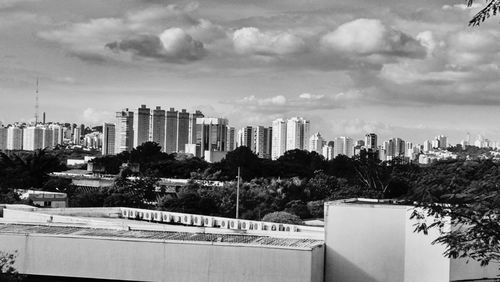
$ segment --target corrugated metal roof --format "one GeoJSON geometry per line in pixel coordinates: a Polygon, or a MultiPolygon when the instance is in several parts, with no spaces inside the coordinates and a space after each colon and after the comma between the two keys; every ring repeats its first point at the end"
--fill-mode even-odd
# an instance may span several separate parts
{"type": "Polygon", "coordinates": [[[227,234],[196,233],[182,232],[148,231],[100,229],[79,227],[48,226],[44,225],[0,224],[0,233],[42,234],[57,235],[83,236],[137,239],[168,240],[178,241],[209,242],[222,242],[228,244],[246,244],[254,246],[272,246],[290,248],[312,248],[325,244],[322,240],[292,238],[278,238],[265,236],[249,235],[227,234]]]}

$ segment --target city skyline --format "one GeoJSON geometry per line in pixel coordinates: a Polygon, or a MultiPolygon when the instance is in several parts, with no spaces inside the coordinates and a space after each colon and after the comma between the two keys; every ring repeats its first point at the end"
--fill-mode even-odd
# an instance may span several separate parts
{"type": "Polygon", "coordinates": [[[166,3],[160,1],[87,1],[59,2],[55,1],[19,0],[0,3],[2,47],[0,90],[3,100],[0,117],[4,123],[34,119],[35,79],[40,77],[40,114],[46,111],[49,122],[65,120],[95,125],[111,121],[115,110],[145,103],[170,108],[193,110],[200,109],[208,116],[224,116],[236,127],[254,124],[270,124],[275,118],[300,116],[313,121],[311,132],[320,132],[328,141],[338,136],[362,137],[365,133],[376,132],[385,139],[395,137],[421,142],[433,136],[446,133],[451,143],[459,143],[469,131],[472,136],[483,135],[493,140],[500,140],[500,131],[496,123],[499,100],[496,93],[499,74],[496,42],[500,35],[496,21],[487,22],[478,28],[467,28],[467,20],[479,7],[466,8],[462,1],[402,1],[386,0],[378,3],[316,1],[306,3],[302,1],[234,1],[230,3],[218,0],[200,2],[176,1],[166,3]],[[367,40],[361,41],[351,34],[358,34],[367,40]],[[150,46],[143,50],[137,46],[150,46]]]}

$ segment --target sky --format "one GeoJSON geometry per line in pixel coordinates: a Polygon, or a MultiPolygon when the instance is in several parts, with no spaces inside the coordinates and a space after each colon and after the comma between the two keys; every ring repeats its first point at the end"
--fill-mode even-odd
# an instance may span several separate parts
{"type": "Polygon", "coordinates": [[[114,113],[124,108],[134,109],[143,104],[154,107],[200,110],[207,116],[226,117],[232,126],[270,125],[273,119],[301,116],[311,121],[311,133],[319,131],[328,141],[338,136],[349,136],[358,139],[370,131],[379,134],[381,140],[397,136],[417,144],[440,134],[446,134],[452,143],[459,143],[469,132],[473,139],[480,134],[486,138],[500,141],[499,113],[500,107],[500,17],[491,19],[478,27],[468,27],[468,20],[482,7],[483,1],[466,8],[465,1],[437,0],[208,0],[198,1],[122,0],[1,0],[0,5],[0,119],[4,124],[34,120],[35,82],[39,76],[40,112],[46,112],[48,121],[73,122],[93,125],[114,120],[114,113]]]}

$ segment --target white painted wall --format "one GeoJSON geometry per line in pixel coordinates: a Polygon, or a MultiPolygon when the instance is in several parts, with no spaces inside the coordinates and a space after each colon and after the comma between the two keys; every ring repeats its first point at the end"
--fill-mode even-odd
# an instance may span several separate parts
{"type": "Polygon", "coordinates": [[[225,244],[224,243],[155,241],[123,240],[101,238],[75,237],[34,234],[29,235],[0,233],[0,250],[11,251],[17,250],[19,254],[16,260],[16,268],[22,273],[28,274],[127,280],[195,282],[201,281],[216,282],[270,282],[281,281],[296,282],[311,281],[318,282],[323,281],[323,273],[318,271],[322,264],[321,251],[302,250],[225,244]]]}

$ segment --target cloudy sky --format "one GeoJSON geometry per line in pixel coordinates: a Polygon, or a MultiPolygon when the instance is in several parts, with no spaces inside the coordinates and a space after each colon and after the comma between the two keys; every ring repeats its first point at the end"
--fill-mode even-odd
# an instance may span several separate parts
{"type": "Polygon", "coordinates": [[[135,108],[142,104],[201,110],[207,115],[228,117],[233,126],[261,124],[270,125],[272,120],[279,117],[302,116],[311,120],[312,130],[319,131],[328,139],[342,135],[358,138],[368,132],[377,132],[383,139],[398,136],[417,143],[441,133],[448,135],[452,142],[459,142],[469,132],[474,137],[481,134],[488,138],[500,141],[500,18],[491,20],[479,27],[471,28],[466,24],[483,2],[467,9],[463,1],[439,0],[222,0],[184,1],[139,0],[1,0],[0,6],[0,120],[5,123],[34,119],[34,81],[40,77],[40,111],[46,111],[48,120],[97,124],[104,121],[113,121],[113,112],[126,107],[135,108]]]}

